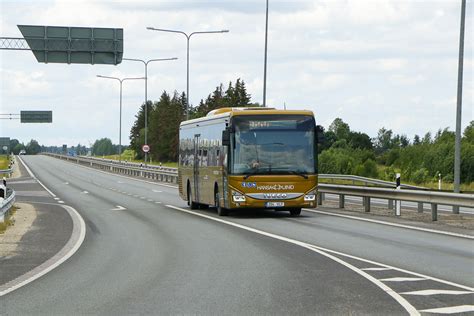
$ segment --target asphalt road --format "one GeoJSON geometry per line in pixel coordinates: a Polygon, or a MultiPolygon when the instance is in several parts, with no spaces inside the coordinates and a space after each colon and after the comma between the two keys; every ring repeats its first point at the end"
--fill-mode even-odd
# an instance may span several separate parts
{"type": "Polygon", "coordinates": [[[471,310],[474,300],[474,244],[472,240],[306,212],[298,218],[270,211],[252,211],[235,214],[225,218],[218,218],[213,209],[191,212],[179,198],[176,188],[134,180],[101,172],[45,156],[27,156],[23,159],[40,180],[63,201],[77,209],[86,222],[87,230],[85,241],[75,255],[57,268],[34,282],[0,298],[0,314],[243,314],[323,314],[327,315],[354,314],[402,314],[447,309],[451,311],[471,310]],[[418,292],[432,289],[436,292],[418,292]]]}

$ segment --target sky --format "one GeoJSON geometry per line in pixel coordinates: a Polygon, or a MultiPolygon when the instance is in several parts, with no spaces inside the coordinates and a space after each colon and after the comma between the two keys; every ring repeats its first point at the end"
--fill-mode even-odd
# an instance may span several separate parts
{"type": "MultiPolygon", "coordinates": [[[[440,128],[455,129],[460,15],[461,0],[420,1],[410,0],[369,0],[287,1],[269,0],[269,17],[267,80],[267,105],[275,108],[306,109],[314,111],[317,122],[327,128],[335,118],[340,117],[353,129],[375,137],[382,126],[397,134],[406,134],[411,140],[415,134],[435,133],[440,128]]],[[[192,36],[190,46],[190,102],[196,105],[221,83],[225,86],[238,78],[244,80],[253,102],[262,103],[263,87],[265,16],[265,0],[149,1],[58,0],[54,1],[0,0],[0,37],[22,37],[16,25],[45,25],[124,28],[124,57],[146,59],[178,57],[178,60],[151,63],[148,68],[148,99],[158,100],[163,91],[186,91],[186,41],[183,35],[146,30],[147,26],[191,32],[228,29],[230,33],[192,36]]],[[[119,139],[119,83],[113,80],[99,79],[96,75],[123,77],[144,77],[144,66],[139,63],[124,61],[118,65],[75,65],[38,63],[30,51],[0,50],[0,114],[18,113],[22,110],[53,110],[53,124],[22,124],[17,120],[0,120],[0,137],[16,138],[25,143],[34,138],[42,145],[90,145],[98,138],[109,137],[116,144],[119,139]]],[[[462,130],[474,119],[473,1],[468,0],[466,12],[462,130]]],[[[144,81],[124,81],[123,99],[122,144],[128,144],[130,130],[140,105],[144,102],[144,81]]]]}

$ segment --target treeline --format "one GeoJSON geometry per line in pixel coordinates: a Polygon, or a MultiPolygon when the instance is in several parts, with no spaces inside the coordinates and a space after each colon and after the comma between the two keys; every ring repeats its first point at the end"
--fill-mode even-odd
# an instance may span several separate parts
{"type": "Polygon", "coordinates": [[[17,155],[23,150],[27,153],[25,154],[33,155],[38,153],[41,152],[41,147],[37,141],[33,139],[29,141],[26,145],[23,143],[19,142],[19,140],[15,139],[10,139],[10,152],[16,155],[17,155]]]}
{"type": "MultiPolygon", "coordinates": [[[[392,130],[381,128],[376,137],[371,139],[367,134],[351,131],[348,124],[337,117],[325,133],[326,140],[319,148],[319,173],[351,174],[383,179],[393,181],[396,172],[400,172],[404,181],[411,181],[417,184],[437,180],[440,173],[444,181],[453,182],[454,158],[454,149],[455,133],[446,129],[440,130],[433,136],[428,132],[422,137],[415,135],[412,142],[406,135],[394,134],[392,130]]],[[[474,181],[474,120],[464,130],[462,139],[461,156],[461,182],[468,183],[474,181]]]]}
{"type": "MultiPolygon", "coordinates": [[[[173,161],[177,161],[178,157],[179,131],[179,124],[186,119],[186,97],[185,93],[179,93],[176,91],[171,95],[164,91],[158,102],[154,102],[148,101],[148,143],[151,149],[150,156],[154,161],[160,161],[164,162],[173,161]]],[[[244,80],[237,79],[235,83],[230,82],[226,90],[221,83],[205,100],[202,99],[197,107],[190,106],[189,113],[189,119],[205,116],[210,111],[218,108],[236,106],[243,107],[260,105],[251,103],[251,96],[247,93],[244,80]]],[[[130,149],[133,149],[136,154],[136,159],[143,159],[143,153],[141,148],[144,143],[145,135],[145,104],[143,104],[135,117],[136,119],[130,131],[130,149]]]]}
{"type": "MultiPolygon", "coordinates": [[[[454,158],[454,132],[447,129],[439,130],[434,136],[428,133],[422,137],[416,134],[412,141],[405,135],[394,134],[391,129],[381,128],[373,139],[367,134],[351,130],[349,125],[337,117],[325,132],[325,141],[318,146],[319,158],[319,173],[351,174],[393,181],[396,173],[401,172],[404,181],[419,183],[437,180],[440,173],[445,182],[453,182],[454,158]]],[[[150,157],[155,161],[177,161],[179,124],[186,118],[186,94],[175,92],[170,95],[165,91],[157,102],[148,101],[148,119],[149,125],[148,142],[151,148],[150,157]]],[[[205,116],[209,111],[224,107],[232,107],[261,106],[257,103],[252,103],[251,96],[247,93],[244,80],[237,79],[235,83],[230,82],[226,88],[221,84],[195,107],[190,106],[189,119],[205,116]]],[[[464,130],[462,142],[461,182],[468,183],[474,181],[474,121],[464,130]]],[[[130,147],[136,154],[136,159],[144,159],[141,148],[144,143],[145,108],[144,103],[135,117],[136,119],[130,133],[130,147]]]]}

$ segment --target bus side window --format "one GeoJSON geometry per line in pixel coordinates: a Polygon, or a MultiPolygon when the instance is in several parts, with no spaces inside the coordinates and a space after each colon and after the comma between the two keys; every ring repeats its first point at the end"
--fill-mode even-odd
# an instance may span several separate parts
{"type": "Polygon", "coordinates": [[[202,162],[202,166],[207,166],[208,164],[208,158],[207,153],[208,155],[208,150],[203,150],[202,162]]]}

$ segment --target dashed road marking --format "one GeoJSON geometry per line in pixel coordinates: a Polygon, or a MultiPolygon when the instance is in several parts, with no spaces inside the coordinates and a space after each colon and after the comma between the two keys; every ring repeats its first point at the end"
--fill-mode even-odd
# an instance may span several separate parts
{"type": "Polygon", "coordinates": [[[431,296],[429,295],[459,295],[470,294],[474,294],[474,292],[470,291],[465,291],[445,290],[437,290],[431,289],[429,290],[424,290],[408,292],[401,293],[401,294],[408,295],[431,296]]]}
{"type": "Polygon", "coordinates": [[[435,308],[431,309],[421,310],[421,312],[429,313],[444,314],[452,314],[456,313],[473,312],[474,310],[474,305],[459,305],[461,306],[456,306],[439,308],[435,308]]]}
{"type": "Polygon", "coordinates": [[[153,189],[152,191],[156,193],[162,193],[162,191],[156,190],[153,189]]]}
{"type": "Polygon", "coordinates": [[[392,278],[380,279],[380,281],[389,282],[411,282],[427,280],[426,278],[416,277],[394,277],[392,278]]]}
{"type": "Polygon", "coordinates": [[[155,204],[161,204],[163,202],[157,201],[156,200],[155,204]]]}
{"type": "Polygon", "coordinates": [[[360,270],[367,271],[382,271],[391,270],[390,268],[380,267],[373,267],[369,268],[363,268],[360,270]]]}
{"type": "Polygon", "coordinates": [[[60,200],[60,198],[56,197],[55,196],[54,200],[60,200]]]}
{"type": "Polygon", "coordinates": [[[111,209],[111,210],[115,211],[118,210],[116,211],[121,210],[126,210],[126,208],[119,205],[116,205],[116,208],[111,209]]]}
{"type": "Polygon", "coordinates": [[[155,202],[151,199],[146,200],[149,202],[155,202]]]}
{"type": "Polygon", "coordinates": [[[86,191],[81,192],[84,194],[88,194],[90,192],[86,191]]]}
{"type": "Polygon", "coordinates": [[[64,201],[60,200],[59,199],[58,203],[62,204],[66,203],[64,201]]]}

